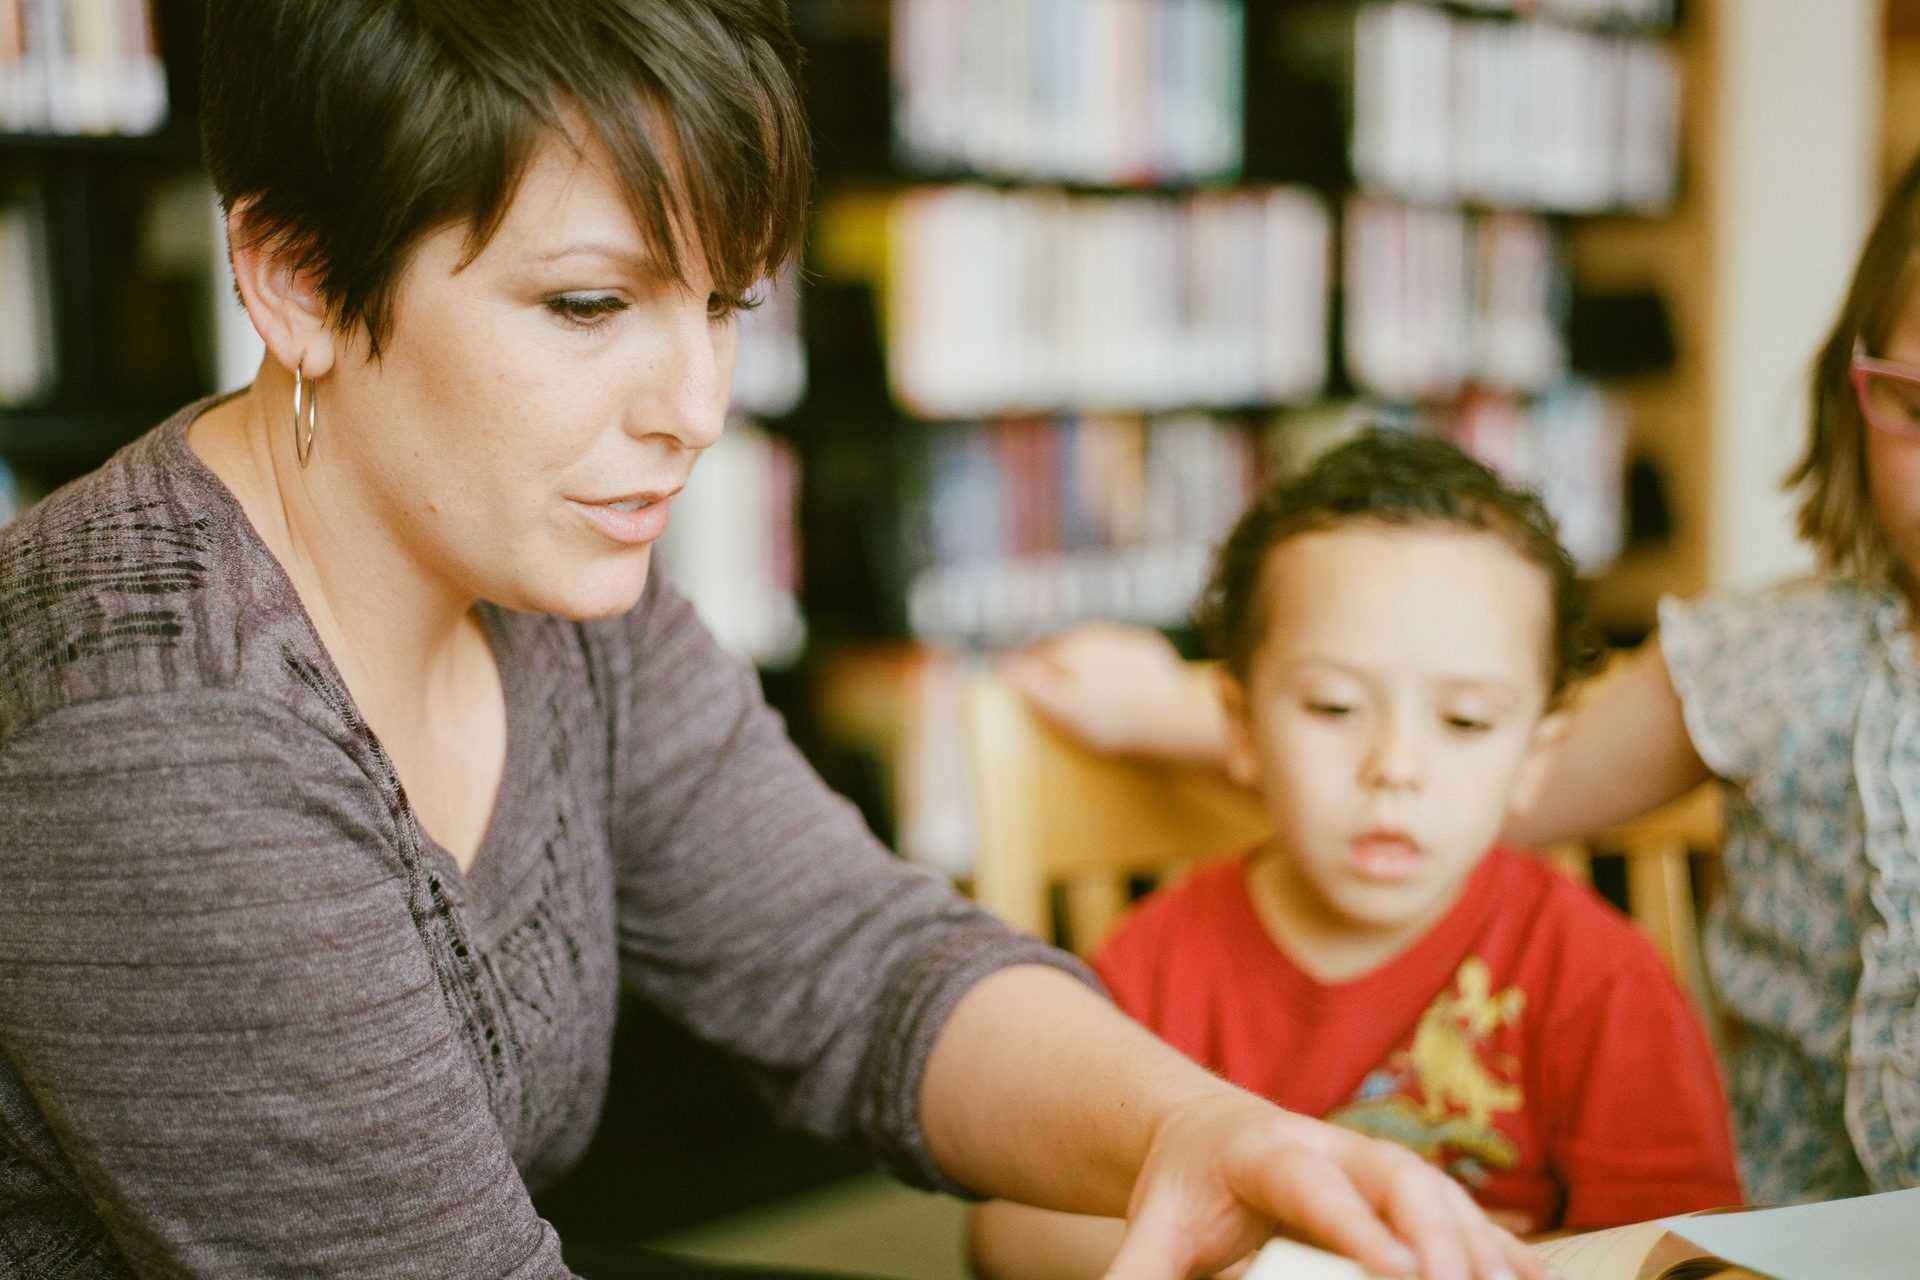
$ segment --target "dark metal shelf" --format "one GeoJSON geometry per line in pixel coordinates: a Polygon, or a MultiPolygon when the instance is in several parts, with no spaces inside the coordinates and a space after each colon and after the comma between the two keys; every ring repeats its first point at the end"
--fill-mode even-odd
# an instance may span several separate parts
{"type": "Polygon", "coordinates": [[[171,119],[168,124],[152,134],[81,134],[0,132],[0,155],[87,158],[110,160],[138,159],[169,163],[198,164],[201,158],[200,136],[196,125],[171,119]]]}
{"type": "Polygon", "coordinates": [[[44,408],[0,408],[0,457],[24,461],[63,463],[98,463],[163,420],[169,409],[48,407],[44,408]]]}

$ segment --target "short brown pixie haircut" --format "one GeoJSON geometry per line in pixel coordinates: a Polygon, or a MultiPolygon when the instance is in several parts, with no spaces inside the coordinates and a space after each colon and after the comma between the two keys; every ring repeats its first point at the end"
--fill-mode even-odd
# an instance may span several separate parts
{"type": "Polygon", "coordinates": [[[551,134],[605,147],[648,250],[669,278],[685,282],[684,234],[696,232],[721,306],[740,306],[753,284],[792,255],[802,233],[811,177],[810,140],[797,88],[798,50],[787,27],[785,0],[208,0],[200,119],[207,163],[225,208],[247,204],[253,242],[287,253],[311,277],[342,333],[363,324],[374,355],[391,332],[396,294],[413,249],[431,231],[464,223],[470,230],[466,262],[478,256],[499,226],[539,140],[551,134]],[[571,136],[567,121],[581,120],[591,137],[571,136]]]}
{"type": "Polygon", "coordinates": [[[1262,588],[1264,571],[1274,548],[1295,535],[1357,523],[1467,530],[1493,534],[1544,571],[1550,583],[1553,627],[1547,674],[1550,706],[1573,684],[1599,667],[1605,647],[1586,612],[1584,587],[1546,509],[1536,495],[1506,484],[1497,474],[1445,440],[1393,430],[1371,429],[1329,451],[1302,473],[1275,483],[1244,513],[1217,554],[1214,572],[1198,606],[1196,621],[1213,650],[1234,676],[1244,681],[1263,636],[1267,614],[1262,588]]]}
{"type": "Polygon", "coordinates": [[[1866,469],[1864,424],[1850,376],[1855,344],[1861,344],[1869,356],[1882,356],[1889,334],[1915,281],[1914,264],[1920,241],[1920,157],[1916,157],[1890,189],[1867,239],[1839,315],[1815,359],[1811,380],[1809,436],[1804,454],[1785,479],[1784,488],[1799,491],[1798,529],[1827,571],[1876,584],[1888,583],[1895,568],[1892,552],[1874,517],[1866,469]]]}

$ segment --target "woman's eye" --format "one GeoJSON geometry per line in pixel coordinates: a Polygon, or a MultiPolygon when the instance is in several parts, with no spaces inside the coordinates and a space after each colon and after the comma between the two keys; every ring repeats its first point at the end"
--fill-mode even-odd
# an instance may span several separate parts
{"type": "Polygon", "coordinates": [[[1352,713],[1354,709],[1352,703],[1328,699],[1308,700],[1306,707],[1311,714],[1319,717],[1333,719],[1344,717],[1352,713]]]}
{"type": "Polygon", "coordinates": [[[561,294],[546,298],[544,304],[549,311],[564,322],[576,327],[589,329],[598,327],[614,315],[628,308],[627,300],[616,294],[561,294]]]}
{"type": "Polygon", "coordinates": [[[1492,728],[1492,722],[1486,718],[1468,715],[1451,714],[1444,717],[1444,721],[1448,728],[1463,734],[1472,734],[1485,732],[1492,728]]]}
{"type": "Polygon", "coordinates": [[[709,318],[715,321],[726,320],[743,311],[749,311],[758,307],[763,299],[757,289],[739,295],[714,292],[709,295],[707,306],[709,318]]]}

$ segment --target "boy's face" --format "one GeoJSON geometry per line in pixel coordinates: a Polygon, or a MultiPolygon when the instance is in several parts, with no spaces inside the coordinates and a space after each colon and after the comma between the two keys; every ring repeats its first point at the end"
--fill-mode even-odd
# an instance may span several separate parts
{"type": "Polygon", "coordinates": [[[1273,820],[1284,911],[1300,943],[1359,934],[1380,943],[1410,942],[1445,913],[1504,821],[1537,776],[1545,710],[1551,589],[1547,574],[1494,535],[1444,526],[1397,526],[1358,522],[1290,537],[1270,551],[1262,580],[1264,629],[1244,684],[1226,680],[1230,768],[1237,779],[1260,790],[1273,820]]]}

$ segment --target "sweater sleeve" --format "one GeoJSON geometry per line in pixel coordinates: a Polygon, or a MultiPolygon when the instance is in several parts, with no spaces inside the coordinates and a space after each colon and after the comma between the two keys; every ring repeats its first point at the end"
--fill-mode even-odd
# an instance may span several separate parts
{"type": "Polygon", "coordinates": [[[614,839],[620,862],[620,935],[626,978],[647,997],[735,1056],[784,1122],[837,1142],[868,1150],[904,1179],[965,1194],[937,1166],[923,1137],[918,1107],[921,1078],[936,1036],[960,998],[983,976],[1007,965],[1033,963],[1056,966],[1092,982],[1083,965],[1035,939],[1015,933],[958,895],[946,881],[899,861],[868,832],[854,807],[830,791],[793,748],[778,717],[764,704],[754,671],[720,652],[681,596],[658,573],[618,645],[629,665],[615,712],[614,839]]]}
{"type": "Polygon", "coordinates": [[[535,1213],[489,1110],[482,1078],[456,1033],[419,934],[391,820],[376,786],[339,745],[291,713],[236,694],[196,691],[112,699],[64,708],[15,735],[0,752],[0,887],[0,1094],[29,1109],[57,1150],[38,1153],[107,1228],[135,1275],[228,1277],[343,1275],[546,1278],[567,1276],[553,1231],[535,1213]]]}

